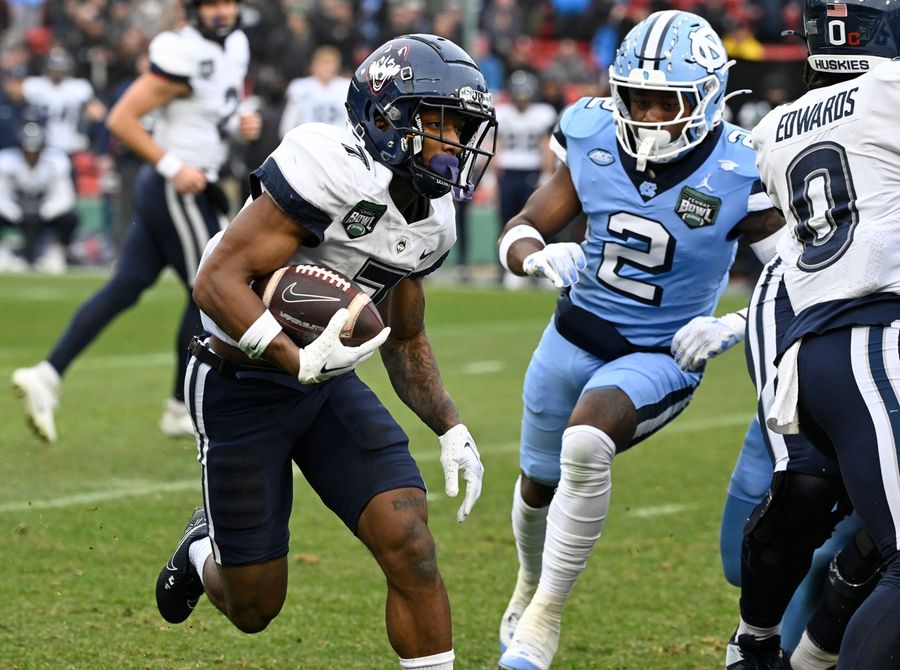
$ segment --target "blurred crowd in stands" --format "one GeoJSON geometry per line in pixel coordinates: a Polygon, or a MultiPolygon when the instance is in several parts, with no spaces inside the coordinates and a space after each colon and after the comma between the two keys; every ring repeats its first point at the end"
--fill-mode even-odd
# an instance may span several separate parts
{"type": "MultiPolygon", "coordinates": [[[[606,72],[626,31],[655,10],[671,8],[693,11],[707,18],[724,39],[731,56],[739,60],[729,89],[752,88],[754,92],[729,102],[733,120],[750,127],[773,105],[800,93],[787,89],[785,67],[772,67],[772,60],[793,68],[803,57],[802,43],[787,43],[780,31],[799,28],[803,3],[793,0],[241,0],[242,27],[250,40],[252,59],[247,93],[264,118],[263,134],[257,142],[236,148],[230,164],[234,205],[241,201],[246,173],[264,160],[289,126],[306,118],[289,100],[304,98],[295,81],[311,75],[346,92],[346,76],[367,52],[393,35],[431,31],[464,45],[478,61],[498,101],[505,101],[508,77],[517,70],[532,73],[538,82],[537,100],[559,110],[582,95],[607,95],[606,72]],[[746,64],[745,76],[734,78],[746,64]]],[[[105,113],[147,64],[146,47],[154,34],[178,26],[184,14],[179,0],[0,0],[0,150],[18,147],[26,122],[42,125],[45,145],[68,154],[82,220],[76,230],[58,234],[51,242],[30,239],[28,255],[17,249],[12,267],[5,239],[20,237],[22,225],[4,215],[2,182],[0,186],[0,269],[32,265],[56,272],[73,263],[107,263],[114,260],[116,245],[130,221],[130,183],[140,162],[110,138],[103,124],[105,113]],[[39,265],[48,250],[56,259],[39,265]]],[[[496,200],[496,193],[485,187],[480,202],[496,200]]]]}

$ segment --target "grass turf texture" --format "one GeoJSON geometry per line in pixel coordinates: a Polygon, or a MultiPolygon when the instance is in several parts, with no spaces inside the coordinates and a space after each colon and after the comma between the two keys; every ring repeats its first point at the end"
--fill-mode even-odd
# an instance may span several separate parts
{"type": "MultiPolygon", "coordinates": [[[[2,476],[0,491],[0,668],[215,668],[388,669],[398,667],[383,627],[384,579],[368,552],[318,500],[302,479],[296,479],[287,603],[278,618],[259,636],[238,633],[204,598],[185,624],[170,627],[155,612],[154,582],[194,506],[200,503],[199,468],[191,441],[164,439],[156,425],[172,385],[171,344],[184,297],[181,288],[168,276],[108,329],[67,372],[57,421],[61,441],[48,446],[29,433],[8,382],[12,369],[41,360],[77,306],[103,281],[99,276],[46,277],[0,275],[0,372],[8,388],[0,396],[2,476]]],[[[611,510],[599,546],[575,588],[564,617],[561,647],[553,668],[576,670],[694,669],[720,667],[725,642],[737,618],[737,592],[721,578],[717,537],[726,484],[754,404],[740,348],[713,362],[691,406],[660,433],[615,461],[611,510]]],[[[361,372],[404,426],[429,488],[430,523],[453,609],[458,670],[496,668],[498,622],[515,581],[516,562],[509,522],[511,491],[516,476],[521,378],[555,301],[552,293],[453,288],[436,284],[428,290],[428,328],[445,380],[480,448],[486,469],[483,497],[465,524],[454,522],[459,500],[444,497],[437,439],[396,399],[377,360],[366,363],[361,372]]],[[[732,298],[721,309],[739,307],[742,298],[732,298]]]]}

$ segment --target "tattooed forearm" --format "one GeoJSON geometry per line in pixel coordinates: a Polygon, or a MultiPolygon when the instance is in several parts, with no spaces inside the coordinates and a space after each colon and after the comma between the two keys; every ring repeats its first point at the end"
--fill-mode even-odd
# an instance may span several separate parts
{"type": "Polygon", "coordinates": [[[381,348],[381,355],[395,391],[404,403],[411,408],[422,421],[437,434],[441,434],[460,421],[455,404],[444,387],[431,345],[424,331],[414,337],[404,340],[389,339],[381,348]]]}

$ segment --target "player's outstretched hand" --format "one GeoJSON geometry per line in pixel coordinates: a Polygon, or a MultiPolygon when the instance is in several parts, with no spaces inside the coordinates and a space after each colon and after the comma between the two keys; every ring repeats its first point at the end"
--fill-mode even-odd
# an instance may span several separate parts
{"type": "Polygon", "coordinates": [[[547,244],[544,248],[529,255],[523,260],[523,270],[528,276],[546,277],[558,288],[569,286],[575,283],[578,279],[578,271],[584,269],[587,263],[582,246],[576,243],[567,242],[547,244]]]}
{"type": "Polygon", "coordinates": [[[671,348],[675,360],[682,369],[689,371],[696,371],[710,358],[723,353],[744,339],[746,320],[746,309],[719,317],[709,316],[696,317],[679,329],[673,338],[671,348]]]}
{"type": "Polygon", "coordinates": [[[390,333],[390,328],[386,327],[377,335],[359,346],[351,347],[343,345],[340,341],[340,333],[349,318],[349,311],[344,307],[335,312],[325,329],[312,343],[300,349],[298,380],[302,383],[315,383],[350,371],[369,358],[386,340],[390,333]]]}
{"type": "Polygon", "coordinates": [[[471,511],[481,494],[484,469],[474,440],[464,424],[458,424],[439,437],[441,448],[440,462],[442,466],[445,478],[445,491],[447,496],[456,497],[459,491],[458,480],[458,472],[461,471],[466,484],[466,490],[464,499],[457,513],[457,522],[463,522],[471,511]]]}

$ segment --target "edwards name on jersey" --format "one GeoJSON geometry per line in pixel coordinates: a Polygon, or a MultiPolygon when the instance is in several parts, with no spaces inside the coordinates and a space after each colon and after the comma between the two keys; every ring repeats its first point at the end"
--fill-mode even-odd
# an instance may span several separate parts
{"type": "Polygon", "coordinates": [[[772,110],[753,131],[752,140],[757,149],[759,173],[775,205],[783,210],[794,246],[784,275],[788,297],[797,316],[781,346],[785,348],[804,334],[850,325],[886,324],[900,317],[900,264],[883,262],[885,258],[895,258],[900,242],[900,139],[888,110],[900,108],[900,61],[885,61],[864,75],[842,83],[811,90],[796,101],[772,110]]]}
{"type": "Polygon", "coordinates": [[[567,166],[588,220],[584,250],[590,262],[570,291],[572,303],[606,320],[636,346],[667,347],[678,328],[697,315],[711,315],[725,286],[736,249],[736,225],[750,212],[770,209],[772,203],[762,191],[747,131],[723,122],[679,162],[643,172],[635,170],[635,160],[618,147],[610,98],[583,98],[564,111],[550,146],[567,166]]]}

